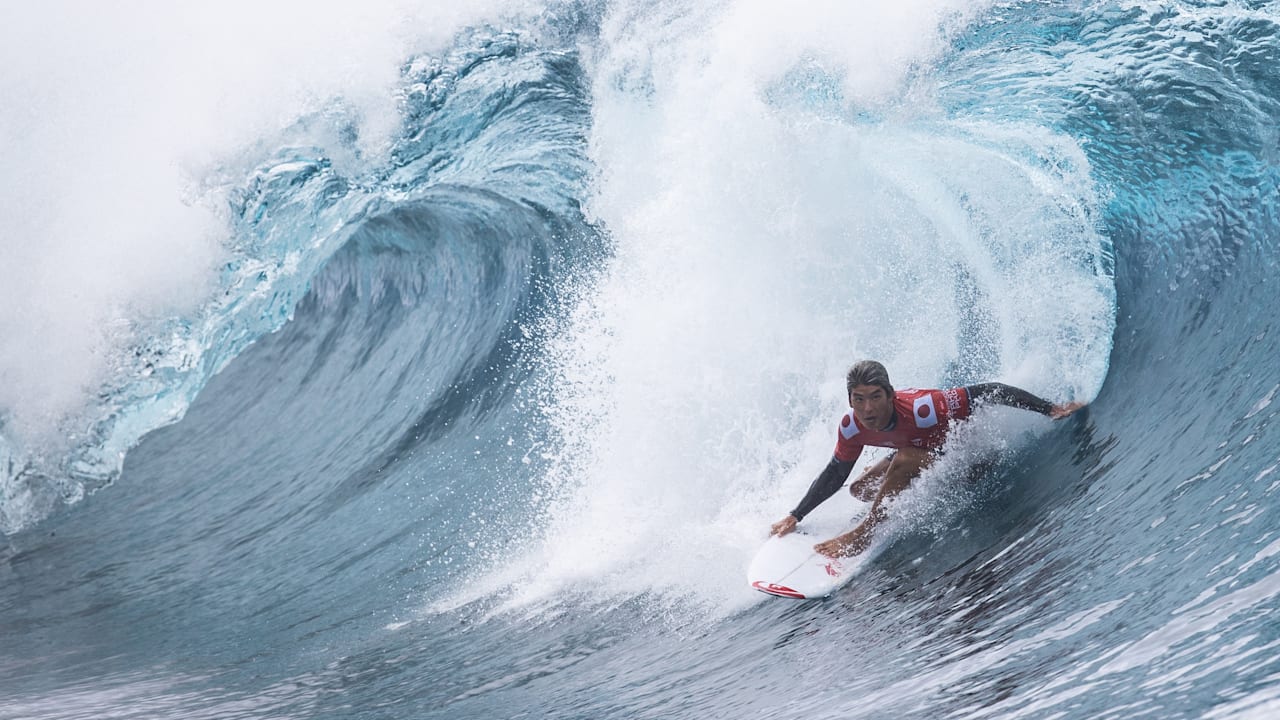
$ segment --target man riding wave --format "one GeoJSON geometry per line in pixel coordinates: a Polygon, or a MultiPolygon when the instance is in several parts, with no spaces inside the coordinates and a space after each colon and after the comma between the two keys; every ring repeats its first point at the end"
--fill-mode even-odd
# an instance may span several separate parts
{"type": "Polygon", "coordinates": [[[850,493],[873,504],[866,518],[851,531],[813,546],[819,552],[832,558],[857,555],[869,546],[876,527],[888,517],[884,502],[900,493],[936,459],[953,423],[969,417],[975,404],[992,403],[1038,412],[1056,420],[1065,418],[1085,405],[1079,402],[1054,404],[1024,390],[1000,383],[986,383],[943,390],[894,390],[883,364],[867,359],[852,366],[846,379],[851,410],[841,419],[834,456],[793,511],[771,526],[771,535],[787,535],[811,511],[838,491],[850,474],[865,445],[895,448],[895,453],[866,469],[850,486],[850,493]]]}

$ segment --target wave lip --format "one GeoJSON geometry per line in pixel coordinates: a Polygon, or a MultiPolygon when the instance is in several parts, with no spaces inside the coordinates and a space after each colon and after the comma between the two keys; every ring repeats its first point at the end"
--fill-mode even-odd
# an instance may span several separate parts
{"type": "Polygon", "coordinates": [[[0,414],[0,532],[13,533],[114,480],[121,470],[125,453],[150,431],[179,420],[209,379],[258,338],[284,325],[326,262],[371,220],[450,185],[491,194],[532,210],[556,228],[547,255],[558,268],[599,235],[584,226],[578,208],[589,166],[584,154],[588,112],[575,53],[540,47],[536,39],[519,33],[474,29],[464,34],[447,57],[418,56],[403,63],[399,93],[402,129],[383,156],[372,156],[360,145],[361,117],[339,98],[296,122],[279,135],[243,152],[263,159],[228,163],[205,178],[203,193],[211,202],[223,197],[228,207],[227,256],[208,301],[191,315],[132,324],[125,350],[111,360],[112,372],[87,406],[61,420],[62,445],[31,441],[0,414]]]}

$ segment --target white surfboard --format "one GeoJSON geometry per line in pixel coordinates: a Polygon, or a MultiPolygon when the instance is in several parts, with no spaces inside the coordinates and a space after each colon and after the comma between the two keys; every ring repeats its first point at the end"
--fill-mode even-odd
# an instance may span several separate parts
{"type": "Polygon", "coordinates": [[[816,552],[812,546],[823,539],[798,531],[782,536],[771,537],[759,550],[749,566],[746,579],[753,588],[771,595],[794,599],[817,599],[827,596],[850,580],[861,565],[860,557],[835,559],[816,552]]]}

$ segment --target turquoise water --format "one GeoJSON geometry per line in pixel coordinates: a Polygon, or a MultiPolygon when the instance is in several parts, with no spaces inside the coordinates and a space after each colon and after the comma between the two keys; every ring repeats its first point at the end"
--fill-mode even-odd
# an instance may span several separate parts
{"type": "Polygon", "coordinates": [[[1010,3],[903,19],[878,6],[780,16],[760,6],[564,5],[467,24],[438,49],[400,58],[390,141],[370,144],[368,119],[337,100],[251,142],[201,178],[205,201],[222,203],[223,258],[185,312],[136,318],[124,353],[55,444],[26,431],[21,395],[4,408],[0,562],[0,717],[813,717],[1266,717],[1276,709],[1280,454],[1276,449],[1277,67],[1276,13],[1268,4],[1010,3]],[[1087,410],[1060,424],[1011,413],[981,414],[957,436],[955,458],[998,454],[997,468],[973,485],[957,482],[952,465],[924,478],[864,572],[827,601],[792,604],[746,588],[742,573],[770,523],[792,506],[829,457],[846,365],[864,356],[883,359],[899,387],[1003,380],[1054,398],[1091,400],[1087,410]]]}

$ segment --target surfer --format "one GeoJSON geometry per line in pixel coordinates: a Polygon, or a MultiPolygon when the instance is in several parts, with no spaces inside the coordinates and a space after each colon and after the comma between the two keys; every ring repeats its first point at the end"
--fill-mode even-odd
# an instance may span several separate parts
{"type": "Polygon", "coordinates": [[[1056,420],[1067,417],[1085,405],[1079,401],[1056,405],[1024,390],[1000,383],[986,383],[943,390],[894,390],[883,364],[867,359],[852,366],[846,379],[851,409],[841,420],[834,456],[793,511],[771,526],[771,535],[787,535],[811,511],[838,491],[850,474],[865,445],[894,448],[896,452],[866,469],[850,486],[851,494],[873,504],[866,518],[851,531],[815,545],[815,550],[831,557],[854,556],[864,551],[870,543],[876,527],[888,517],[884,502],[900,493],[938,457],[952,423],[967,418],[976,404],[991,403],[1039,412],[1056,420]]]}

